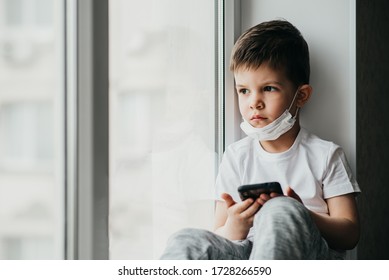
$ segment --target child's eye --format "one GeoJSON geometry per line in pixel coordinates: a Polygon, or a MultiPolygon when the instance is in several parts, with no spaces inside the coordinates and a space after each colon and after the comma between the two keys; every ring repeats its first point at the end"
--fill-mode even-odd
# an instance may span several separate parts
{"type": "Polygon", "coordinates": [[[266,91],[271,91],[269,92],[275,91],[278,89],[272,86],[265,86],[263,90],[266,91]]]}
{"type": "Polygon", "coordinates": [[[246,94],[250,92],[248,90],[243,88],[244,89],[240,89],[239,88],[238,93],[245,95],[243,94],[246,94]]]}

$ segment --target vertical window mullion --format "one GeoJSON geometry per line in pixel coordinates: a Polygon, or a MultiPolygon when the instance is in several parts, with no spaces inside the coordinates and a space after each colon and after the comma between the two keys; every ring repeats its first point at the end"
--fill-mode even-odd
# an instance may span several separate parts
{"type": "Polygon", "coordinates": [[[216,53],[215,57],[216,59],[216,77],[217,81],[215,83],[217,95],[216,96],[215,108],[216,114],[216,128],[215,135],[216,133],[215,142],[216,152],[218,156],[218,161],[216,162],[217,166],[221,161],[223,154],[225,146],[225,89],[224,85],[225,81],[225,17],[225,0],[216,0],[216,29],[215,35],[216,45],[215,43],[216,53]]]}
{"type": "Polygon", "coordinates": [[[71,1],[65,1],[65,59],[65,81],[64,85],[65,91],[65,174],[65,218],[66,222],[65,235],[65,259],[78,259],[77,246],[77,214],[78,210],[77,197],[77,177],[76,160],[77,150],[77,65],[77,15],[76,0],[71,1]]]}
{"type": "Polygon", "coordinates": [[[108,259],[108,1],[84,1],[78,1],[78,34],[77,38],[78,62],[78,162],[78,231],[78,243],[79,259],[108,259]]]}
{"type": "MultiPolygon", "coordinates": [[[[69,32],[74,34],[68,39],[68,62],[73,63],[67,71],[70,84],[68,89],[67,108],[68,129],[67,133],[68,161],[67,221],[67,259],[108,259],[108,1],[103,1],[81,0],[83,1],[69,1],[74,16],[67,19],[77,23],[69,32]],[[75,47],[75,54],[71,49],[75,47]],[[71,94],[72,88],[75,92],[71,94]]],[[[67,23],[69,27],[73,23],[67,23]]]]}
{"type": "Polygon", "coordinates": [[[224,131],[224,145],[227,146],[232,143],[241,138],[241,131],[240,127],[241,117],[239,110],[237,97],[235,93],[234,77],[229,69],[230,55],[235,42],[241,32],[241,15],[240,17],[241,9],[241,1],[229,0],[225,0],[224,7],[224,62],[223,60],[224,66],[224,109],[226,113],[224,117],[226,125],[224,131]]]}

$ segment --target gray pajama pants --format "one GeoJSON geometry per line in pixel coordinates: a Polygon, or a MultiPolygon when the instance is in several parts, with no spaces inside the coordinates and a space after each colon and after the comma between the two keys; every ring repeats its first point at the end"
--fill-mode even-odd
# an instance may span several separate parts
{"type": "Polygon", "coordinates": [[[320,233],[308,211],[302,204],[291,198],[285,197],[277,197],[267,202],[256,215],[254,221],[254,233],[253,242],[247,239],[239,241],[231,241],[207,230],[197,229],[184,229],[171,236],[161,259],[175,260],[180,259],[209,260],[219,260],[234,259],[238,260],[253,259],[340,259],[344,258],[344,252],[338,252],[330,249],[320,233]]]}

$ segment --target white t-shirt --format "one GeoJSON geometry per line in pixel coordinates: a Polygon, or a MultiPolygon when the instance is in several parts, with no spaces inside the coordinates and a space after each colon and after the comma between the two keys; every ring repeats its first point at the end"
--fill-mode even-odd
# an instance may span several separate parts
{"type": "Polygon", "coordinates": [[[329,213],[325,199],[345,194],[359,192],[360,189],[351,171],[342,148],[331,142],[323,140],[302,128],[290,150],[280,153],[267,153],[256,140],[247,137],[232,144],[225,151],[216,181],[216,199],[220,201],[222,192],[229,193],[237,202],[241,201],[238,194],[237,189],[240,185],[277,181],[281,184],[283,191],[289,186],[298,194],[307,208],[318,213],[329,213]]]}

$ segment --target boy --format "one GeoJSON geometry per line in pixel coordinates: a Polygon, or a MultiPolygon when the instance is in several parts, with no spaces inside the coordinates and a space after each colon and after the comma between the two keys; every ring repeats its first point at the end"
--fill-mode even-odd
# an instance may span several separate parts
{"type": "Polygon", "coordinates": [[[186,229],[178,233],[170,239],[162,259],[343,259],[345,250],[354,248],[359,240],[359,224],[355,196],[360,190],[351,172],[342,149],[333,143],[325,141],[310,133],[299,125],[299,109],[303,107],[310,98],[312,91],[309,81],[310,70],[308,45],[298,30],[287,21],[278,20],[262,23],[247,30],[237,41],[232,52],[230,68],[234,74],[239,103],[239,108],[243,118],[241,128],[249,136],[228,147],[224,155],[216,182],[217,198],[215,216],[215,233],[202,230],[186,229]],[[259,198],[240,201],[237,190],[240,185],[266,182],[278,180],[283,190],[284,196],[275,193],[261,194],[259,198]]]}

